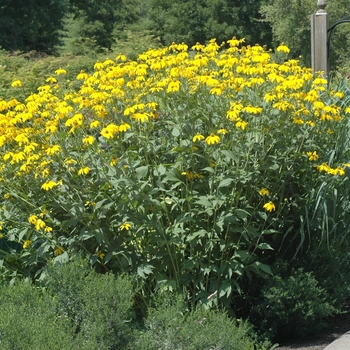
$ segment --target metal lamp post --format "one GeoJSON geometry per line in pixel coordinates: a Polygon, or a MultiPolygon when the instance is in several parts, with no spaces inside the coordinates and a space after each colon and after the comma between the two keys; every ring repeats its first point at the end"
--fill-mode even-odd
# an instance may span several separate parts
{"type": "Polygon", "coordinates": [[[329,23],[328,14],[325,9],[327,5],[327,0],[318,0],[317,4],[318,8],[317,12],[311,16],[311,57],[312,69],[313,73],[322,71],[327,78],[329,74],[328,40],[328,35],[329,23]]]}

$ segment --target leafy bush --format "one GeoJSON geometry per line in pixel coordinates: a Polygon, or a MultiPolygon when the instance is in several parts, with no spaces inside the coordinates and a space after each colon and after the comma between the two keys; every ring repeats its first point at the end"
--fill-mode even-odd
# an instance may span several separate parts
{"type": "Polygon", "coordinates": [[[190,312],[185,307],[184,300],[180,297],[168,292],[167,296],[161,297],[157,304],[149,309],[149,314],[145,322],[145,331],[139,331],[135,341],[130,348],[134,349],[147,350],[160,349],[164,350],[169,349],[184,349],[199,350],[203,349],[228,350],[233,350],[254,349],[254,345],[247,336],[249,329],[247,325],[243,324],[239,325],[228,318],[224,312],[214,311],[206,311],[201,306],[190,312]]]}
{"type": "Polygon", "coordinates": [[[57,304],[54,298],[29,284],[21,282],[12,286],[4,285],[0,285],[0,303],[1,307],[0,330],[0,337],[1,349],[5,350],[22,349],[33,349],[44,350],[51,349],[56,350],[67,349],[81,349],[78,342],[75,342],[73,329],[68,318],[61,314],[57,313],[57,304]]]}
{"type": "Polygon", "coordinates": [[[55,266],[49,269],[47,278],[45,280],[46,287],[48,291],[58,302],[58,307],[59,313],[70,320],[74,333],[79,335],[85,342],[88,349],[125,349],[127,345],[132,339],[132,329],[128,322],[131,322],[131,316],[133,289],[129,279],[120,277],[117,279],[111,274],[95,274],[82,259],[59,266],[55,266]]]}
{"type": "Polygon", "coordinates": [[[288,273],[285,266],[280,272],[270,279],[267,284],[263,287],[261,294],[262,296],[253,312],[259,315],[252,313],[252,318],[257,317],[254,322],[258,327],[259,331],[268,335],[268,339],[274,339],[277,341],[285,340],[289,338],[300,338],[314,331],[322,329],[325,325],[325,318],[339,311],[331,305],[329,296],[325,290],[320,287],[312,272],[305,272],[303,268],[295,269],[288,273]]]}
{"type": "Polygon", "coordinates": [[[0,334],[1,348],[5,350],[20,349],[64,349],[102,350],[113,349],[202,349],[206,348],[217,349],[235,349],[240,350],[253,349],[253,342],[248,338],[249,327],[244,324],[238,325],[227,317],[226,313],[217,311],[205,311],[202,307],[190,312],[185,310],[183,297],[175,296],[171,293],[155,302],[154,307],[150,307],[145,329],[133,329],[131,310],[133,290],[129,279],[124,277],[116,278],[110,274],[101,275],[92,271],[83,259],[78,259],[65,264],[52,266],[46,270],[41,282],[45,288],[39,288],[30,283],[17,282],[13,285],[1,285],[0,290],[0,302],[2,313],[0,321],[0,334]]]}
{"type": "MultiPolygon", "coordinates": [[[[77,254],[87,255],[96,269],[133,274],[146,281],[142,293],[147,296],[153,289],[183,291],[194,304],[200,302],[208,307],[220,303],[229,308],[234,295],[238,297],[243,279],[272,274],[269,267],[279,255],[291,260],[307,242],[309,237],[322,240],[325,234],[319,228],[319,217],[326,214],[316,210],[319,202],[315,192],[325,181],[335,188],[342,182],[348,182],[349,150],[344,140],[344,152],[333,152],[340,136],[348,130],[347,115],[350,111],[344,92],[328,88],[326,79],[312,75],[309,69],[300,67],[296,59],[277,64],[261,46],[241,47],[241,41],[234,38],[221,46],[213,40],[207,45],[195,45],[190,51],[186,44],[174,44],[167,48],[151,50],[139,55],[137,61],[129,61],[122,55],[95,63],[93,73],[79,73],[72,88],[66,70],[60,69],[23,103],[13,99],[1,101],[0,160],[3,209],[0,213],[5,241],[20,243],[20,248],[3,253],[3,273],[38,277],[48,260],[58,261],[77,254]],[[312,209],[317,219],[308,231],[305,224],[312,209]],[[214,299],[207,297],[216,292],[214,299]]],[[[277,49],[280,62],[289,49],[282,45],[277,49]]],[[[343,197],[337,199],[337,205],[346,208],[346,191],[343,197]]],[[[349,228],[349,218],[342,216],[342,225],[349,228]]]]}

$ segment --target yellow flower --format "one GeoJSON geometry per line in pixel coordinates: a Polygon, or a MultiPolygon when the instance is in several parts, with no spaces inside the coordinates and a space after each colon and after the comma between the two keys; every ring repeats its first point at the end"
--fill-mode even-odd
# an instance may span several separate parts
{"type": "Polygon", "coordinates": [[[242,128],[240,129],[245,130],[246,126],[247,128],[248,123],[242,120],[238,120],[240,121],[237,121],[235,125],[237,128],[242,128]]]}
{"type": "Polygon", "coordinates": [[[132,118],[138,120],[136,121],[147,122],[149,119],[149,114],[145,113],[134,113],[132,116],[132,118]]]}
{"type": "Polygon", "coordinates": [[[23,249],[25,249],[29,248],[32,243],[32,241],[30,240],[25,240],[25,242],[23,244],[23,249]]]}
{"type": "Polygon", "coordinates": [[[290,50],[286,45],[282,44],[281,45],[277,47],[277,51],[280,52],[289,53],[290,51],[290,50]]]}
{"type": "Polygon", "coordinates": [[[130,230],[131,226],[131,224],[127,222],[124,222],[120,227],[121,231],[122,230],[126,229],[124,230],[130,230]]]}
{"type": "Polygon", "coordinates": [[[59,255],[63,254],[64,250],[63,247],[57,247],[54,252],[55,257],[56,256],[60,256],[59,255]]]}
{"type": "Polygon", "coordinates": [[[89,75],[88,77],[88,74],[83,71],[81,71],[77,76],[77,80],[84,80],[88,79],[89,75]]]}
{"type": "MultiPolygon", "coordinates": [[[[4,236],[1,232],[0,235],[0,239],[4,237],[4,236]]],[[[2,227],[1,228],[2,230],[2,227]]]]}
{"type": "Polygon", "coordinates": [[[316,151],[312,152],[308,152],[306,153],[309,158],[310,161],[315,161],[320,157],[318,156],[316,151]]]}
{"type": "Polygon", "coordinates": [[[271,212],[276,210],[276,208],[273,202],[271,201],[267,202],[266,204],[264,204],[263,208],[268,211],[271,212]]]}
{"type": "Polygon", "coordinates": [[[83,167],[78,170],[78,175],[85,175],[89,174],[90,170],[88,167],[83,167]]]}
{"type": "Polygon", "coordinates": [[[94,143],[95,139],[93,136],[89,135],[90,136],[85,137],[82,141],[85,146],[90,145],[92,145],[94,143]]]}
{"type": "Polygon", "coordinates": [[[110,162],[110,166],[115,166],[117,164],[118,160],[118,158],[114,157],[116,158],[113,158],[110,162]]]}
{"type": "Polygon", "coordinates": [[[196,134],[193,138],[193,142],[200,141],[204,139],[205,137],[204,136],[200,134],[196,134]]]}
{"type": "Polygon", "coordinates": [[[65,70],[61,68],[60,68],[56,70],[55,73],[57,75],[66,74],[67,73],[66,70],[65,70]]]}
{"type": "Polygon", "coordinates": [[[212,145],[217,144],[220,142],[220,137],[212,133],[212,134],[209,135],[205,140],[205,141],[208,145],[212,145]]]}
{"type": "Polygon", "coordinates": [[[32,224],[35,225],[38,219],[38,218],[37,216],[32,214],[32,216],[31,214],[28,220],[29,222],[30,223],[32,224]]]}
{"type": "Polygon", "coordinates": [[[220,129],[216,132],[223,135],[224,135],[228,133],[229,132],[225,129],[220,129]]]}
{"type": "Polygon", "coordinates": [[[127,57],[125,55],[121,54],[120,54],[116,57],[116,61],[121,60],[122,61],[126,61],[127,59],[127,57]]]}
{"type": "Polygon", "coordinates": [[[175,82],[170,82],[167,89],[167,93],[171,92],[175,92],[179,90],[180,89],[180,85],[181,85],[180,81],[173,81],[175,82]]]}
{"type": "Polygon", "coordinates": [[[47,181],[40,187],[46,191],[48,191],[54,187],[58,185],[57,183],[51,180],[47,181]]]}
{"type": "Polygon", "coordinates": [[[38,219],[35,225],[36,230],[39,231],[41,230],[39,229],[45,228],[46,224],[43,220],[39,219],[38,219]]]}
{"type": "Polygon", "coordinates": [[[264,195],[268,196],[269,194],[269,190],[265,188],[262,188],[259,192],[260,195],[264,196],[264,195]]]}
{"type": "Polygon", "coordinates": [[[100,134],[107,139],[110,139],[114,137],[119,131],[119,127],[113,123],[109,124],[109,125],[102,129],[100,134]]]}
{"type": "Polygon", "coordinates": [[[126,123],[122,123],[119,127],[119,131],[121,132],[125,132],[132,127],[130,125],[126,123]]]}
{"type": "Polygon", "coordinates": [[[260,114],[262,112],[263,108],[259,107],[255,107],[250,105],[248,106],[243,108],[242,111],[252,114],[260,114]]]}
{"type": "Polygon", "coordinates": [[[50,147],[46,150],[46,154],[49,156],[51,156],[55,154],[57,152],[61,152],[61,147],[59,145],[55,145],[51,147],[50,147]]]}
{"type": "Polygon", "coordinates": [[[93,129],[91,128],[95,128],[99,127],[100,123],[98,120],[95,120],[90,123],[90,128],[93,129]]]}
{"type": "Polygon", "coordinates": [[[23,83],[18,79],[17,79],[13,81],[11,85],[12,88],[19,87],[23,86],[23,83]]]}
{"type": "Polygon", "coordinates": [[[46,79],[46,82],[51,83],[57,83],[57,79],[54,78],[54,77],[50,77],[46,79]]]}
{"type": "Polygon", "coordinates": [[[105,253],[104,253],[100,251],[99,250],[97,254],[98,256],[101,260],[105,257],[105,253]]]}

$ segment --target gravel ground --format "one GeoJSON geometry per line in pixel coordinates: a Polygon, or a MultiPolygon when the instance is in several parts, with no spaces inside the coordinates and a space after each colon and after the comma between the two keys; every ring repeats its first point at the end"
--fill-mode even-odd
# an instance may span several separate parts
{"type": "Polygon", "coordinates": [[[280,345],[276,350],[296,350],[294,349],[303,350],[322,350],[328,345],[345,333],[350,331],[350,306],[349,304],[344,307],[344,313],[333,317],[329,319],[329,324],[327,328],[321,332],[313,334],[307,337],[306,338],[280,345]]]}

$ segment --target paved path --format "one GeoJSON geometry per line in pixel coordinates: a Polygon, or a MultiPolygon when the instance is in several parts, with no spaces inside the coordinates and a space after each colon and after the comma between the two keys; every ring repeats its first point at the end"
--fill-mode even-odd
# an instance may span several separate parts
{"type": "Polygon", "coordinates": [[[350,350],[350,331],[341,336],[333,342],[327,346],[324,350],[350,350]]]}

